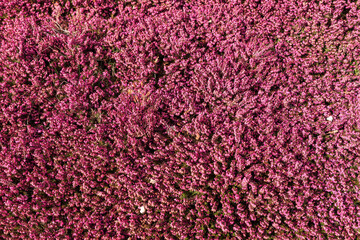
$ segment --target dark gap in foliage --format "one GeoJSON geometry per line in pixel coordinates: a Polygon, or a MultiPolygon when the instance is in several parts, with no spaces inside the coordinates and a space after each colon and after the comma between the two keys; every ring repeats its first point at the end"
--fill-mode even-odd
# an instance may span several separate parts
{"type": "Polygon", "coordinates": [[[45,192],[41,191],[40,191],[36,194],[39,196],[43,199],[52,200],[52,197],[49,197],[45,192]]]}
{"type": "Polygon", "coordinates": [[[277,85],[273,85],[270,89],[270,92],[275,92],[279,90],[280,88],[281,87],[277,85]]]}
{"type": "Polygon", "coordinates": [[[156,49],[156,55],[158,59],[158,60],[156,64],[154,76],[155,83],[154,87],[157,89],[159,89],[160,88],[159,83],[159,79],[165,76],[165,72],[164,65],[165,64],[164,60],[165,56],[160,53],[159,49],[156,49]]]}
{"type": "Polygon", "coordinates": [[[252,181],[258,184],[259,185],[265,184],[264,183],[264,179],[265,181],[268,177],[268,172],[263,173],[262,171],[261,173],[259,173],[255,176],[253,176],[252,181]]]}
{"type": "Polygon", "coordinates": [[[211,173],[208,177],[208,182],[212,182],[215,178],[217,176],[213,173],[211,173]]]}
{"type": "Polygon", "coordinates": [[[118,168],[116,167],[108,167],[105,169],[109,169],[107,171],[107,173],[112,174],[116,173],[118,170],[118,168]]]}
{"type": "Polygon", "coordinates": [[[344,37],[343,40],[347,34],[352,32],[353,30],[354,32],[355,26],[353,26],[347,29],[345,35],[344,33],[344,37]]]}
{"type": "Polygon", "coordinates": [[[73,230],[71,229],[66,229],[66,232],[67,236],[71,237],[73,233],[73,230]]]}
{"type": "Polygon", "coordinates": [[[133,5],[134,4],[130,1],[124,1],[123,6],[123,8],[132,7],[133,5]]]}
{"type": "Polygon", "coordinates": [[[319,78],[324,76],[326,73],[326,72],[317,73],[311,72],[313,73],[308,74],[316,77],[320,77],[319,78]]]}
{"type": "Polygon", "coordinates": [[[12,176],[11,179],[13,184],[17,185],[20,181],[20,179],[16,177],[12,176]]]}
{"type": "Polygon", "coordinates": [[[23,220],[23,221],[28,223],[29,222],[31,218],[28,216],[26,216],[23,220]]]}
{"type": "Polygon", "coordinates": [[[328,19],[325,25],[328,29],[332,24],[332,19],[331,21],[332,16],[332,14],[329,18],[328,16],[328,19]]]}
{"type": "Polygon", "coordinates": [[[343,10],[337,18],[336,20],[341,20],[339,19],[343,20],[346,20],[346,15],[350,12],[351,8],[346,8],[346,6],[344,6],[343,10]]]}
{"type": "Polygon", "coordinates": [[[176,179],[182,179],[183,177],[183,175],[177,172],[174,172],[173,175],[174,175],[176,179]]]}
{"type": "Polygon", "coordinates": [[[31,187],[27,190],[25,190],[25,194],[27,195],[28,199],[27,201],[30,202],[32,202],[34,189],[35,188],[31,187]]]}
{"type": "Polygon", "coordinates": [[[308,223],[308,227],[313,227],[315,224],[314,225],[313,221],[309,220],[308,223]]]}
{"type": "Polygon", "coordinates": [[[166,162],[165,161],[164,159],[156,159],[152,161],[154,162],[153,163],[156,165],[160,165],[166,162]]]}
{"type": "Polygon", "coordinates": [[[258,228],[262,219],[260,216],[260,218],[258,217],[255,221],[251,220],[251,223],[253,227],[258,228]]]}
{"type": "Polygon", "coordinates": [[[295,185],[293,181],[290,181],[288,184],[289,187],[293,187],[295,185]]]}
{"type": "Polygon", "coordinates": [[[88,212],[93,209],[90,207],[84,207],[84,210],[88,212]]]}
{"type": "Polygon", "coordinates": [[[144,147],[144,151],[148,153],[153,154],[155,153],[156,149],[151,148],[148,144],[144,147]]]}
{"type": "Polygon", "coordinates": [[[108,19],[111,17],[115,16],[112,14],[113,8],[112,8],[109,6],[105,6],[100,8],[99,9],[99,16],[102,18],[107,20],[108,19]]]}
{"type": "Polygon", "coordinates": [[[223,137],[219,136],[215,139],[215,143],[217,144],[221,144],[222,140],[222,138],[223,137]]]}
{"type": "Polygon", "coordinates": [[[75,190],[76,193],[81,193],[80,187],[81,186],[77,185],[74,190],[75,190]]]}
{"type": "Polygon", "coordinates": [[[216,51],[216,54],[220,56],[224,56],[225,53],[222,51],[216,51]]]}
{"type": "Polygon", "coordinates": [[[260,87],[260,84],[256,84],[252,86],[248,89],[255,95],[257,95],[259,91],[260,87]]]}

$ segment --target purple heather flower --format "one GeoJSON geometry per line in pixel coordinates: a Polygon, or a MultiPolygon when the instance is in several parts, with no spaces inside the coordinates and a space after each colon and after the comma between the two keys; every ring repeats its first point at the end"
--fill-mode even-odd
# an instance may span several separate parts
{"type": "Polygon", "coordinates": [[[355,2],[336,1],[308,2],[280,1],[139,1],[69,0],[62,4],[48,0],[30,1],[10,0],[0,2],[0,222],[0,238],[9,239],[232,239],[338,239],[355,239],[359,234],[359,154],[358,145],[360,129],[359,66],[359,10],[355,2]]]}

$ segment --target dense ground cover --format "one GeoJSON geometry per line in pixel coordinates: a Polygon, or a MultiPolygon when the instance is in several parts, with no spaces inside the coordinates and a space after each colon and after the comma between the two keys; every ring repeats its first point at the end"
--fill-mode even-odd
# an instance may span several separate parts
{"type": "Polygon", "coordinates": [[[190,1],[144,0],[132,1],[78,0],[1,0],[0,5],[0,239],[357,239],[360,234],[359,151],[360,129],[359,63],[360,7],[356,1],[271,1],[190,1]]]}

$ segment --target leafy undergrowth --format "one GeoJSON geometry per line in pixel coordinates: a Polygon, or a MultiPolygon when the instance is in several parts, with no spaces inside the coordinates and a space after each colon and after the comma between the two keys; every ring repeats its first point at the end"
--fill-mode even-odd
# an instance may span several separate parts
{"type": "Polygon", "coordinates": [[[44,0],[38,1],[9,0],[0,2],[0,234],[2,239],[356,239],[360,234],[359,156],[360,124],[359,70],[360,52],[358,37],[360,33],[359,5],[352,1],[166,1],[44,0]]]}

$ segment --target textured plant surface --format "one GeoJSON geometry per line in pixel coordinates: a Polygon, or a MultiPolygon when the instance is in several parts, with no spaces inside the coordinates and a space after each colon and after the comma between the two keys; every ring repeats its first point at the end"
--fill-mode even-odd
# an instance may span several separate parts
{"type": "Polygon", "coordinates": [[[0,239],[360,239],[359,147],[360,139],[360,69],[360,3],[353,1],[320,1],[286,0],[249,1],[131,0],[120,1],[90,0],[1,0],[0,8],[0,239]]]}

